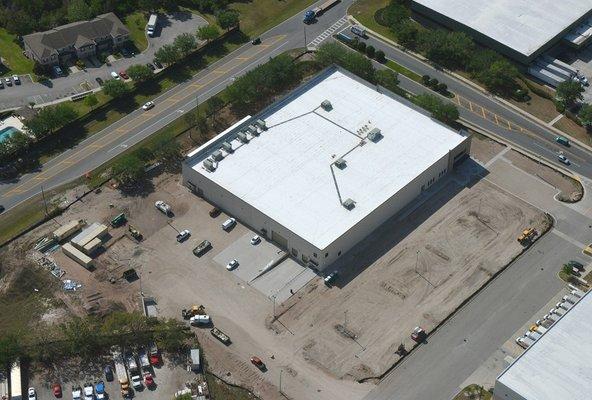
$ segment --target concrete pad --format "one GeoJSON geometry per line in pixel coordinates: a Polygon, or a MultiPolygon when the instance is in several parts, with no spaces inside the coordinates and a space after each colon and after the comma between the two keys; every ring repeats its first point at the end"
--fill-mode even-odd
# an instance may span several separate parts
{"type": "Polygon", "coordinates": [[[278,257],[283,251],[278,248],[270,242],[263,240],[257,245],[251,245],[250,240],[255,234],[251,231],[242,236],[223,250],[217,255],[213,259],[216,263],[225,268],[230,260],[235,259],[239,262],[239,266],[231,272],[241,279],[248,283],[259,275],[264,269],[269,262],[278,257]]]}
{"type": "Polygon", "coordinates": [[[280,304],[286,300],[303,287],[317,275],[312,270],[299,264],[289,257],[270,271],[250,283],[255,288],[271,299],[275,296],[277,304],[280,304]]]}

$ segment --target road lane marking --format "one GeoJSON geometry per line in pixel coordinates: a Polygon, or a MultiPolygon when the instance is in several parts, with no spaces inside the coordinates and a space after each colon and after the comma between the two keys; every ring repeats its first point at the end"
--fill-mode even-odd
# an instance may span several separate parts
{"type": "MultiPolygon", "coordinates": [[[[119,139],[124,135],[117,135],[117,133],[127,134],[130,129],[136,128],[140,124],[147,121],[141,117],[145,114],[140,114],[139,116],[132,119],[110,133],[106,134],[102,139],[106,139],[102,147],[119,139]]],[[[63,171],[67,166],[60,168],[65,162],[61,162],[43,172],[39,175],[45,180],[54,177],[63,171]],[[43,177],[47,174],[47,178],[43,177]]],[[[78,151],[70,155],[65,161],[80,156],[78,163],[96,152],[85,153],[91,146],[86,146],[78,151]]],[[[32,180],[23,183],[16,188],[6,193],[6,195],[18,191],[32,190],[36,184],[32,180]],[[21,189],[26,186],[30,186],[29,183],[34,183],[29,189],[21,189]]],[[[258,46],[258,49],[254,52],[253,56],[260,53],[264,50],[270,47],[286,37],[286,35],[278,35],[272,39],[270,44],[263,46],[258,46]]],[[[228,73],[235,68],[240,66],[244,62],[241,62],[236,65],[233,65],[224,72],[217,69],[205,75],[201,80],[205,80],[209,75],[213,74],[228,73]]],[[[195,91],[177,100],[173,99],[173,103],[177,103],[190,96],[195,94],[195,91]]],[[[160,119],[154,123],[158,123],[162,119],[161,115],[169,109],[164,109],[156,116],[160,119]]],[[[203,87],[214,81],[217,78],[213,77],[201,85],[203,87]]],[[[237,59],[235,58],[228,61],[225,65],[227,66],[237,59]]],[[[182,91],[188,90],[186,85],[179,93],[173,95],[173,97],[177,95],[182,91]]],[[[124,143],[131,139],[139,134],[136,134],[127,139],[124,143]]],[[[286,42],[276,48],[274,51],[284,46],[286,42]]],[[[246,69],[244,67],[239,73],[246,69]]],[[[208,93],[211,89],[202,94],[208,93]]]]}

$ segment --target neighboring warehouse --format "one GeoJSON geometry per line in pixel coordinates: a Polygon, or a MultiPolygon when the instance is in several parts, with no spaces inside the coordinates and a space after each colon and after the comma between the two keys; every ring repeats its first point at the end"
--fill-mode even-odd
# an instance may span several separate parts
{"type": "Polygon", "coordinates": [[[412,10],[454,30],[464,31],[473,36],[475,40],[523,64],[528,64],[564,39],[566,43],[576,43],[580,47],[589,36],[586,32],[588,20],[592,15],[592,0],[541,0],[537,1],[529,0],[412,0],[412,10]]]}
{"type": "Polygon", "coordinates": [[[588,292],[518,358],[498,377],[494,389],[494,400],[530,400],[589,399],[592,386],[592,375],[590,371],[590,360],[592,356],[592,342],[589,337],[592,330],[592,321],[589,317],[592,313],[592,295],[588,292]]]}
{"type": "Polygon", "coordinates": [[[294,91],[286,98],[272,105],[255,117],[247,117],[189,154],[183,164],[183,181],[188,187],[287,250],[304,264],[322,269],[336,260],[446,174],[469,155],[470,139],[464,132],[457,132],[438,122],[406,100],[361,80],[336,67],[331,67],[294,91]]]}
{"type": "Polygon", "coordinates": [[[61,26],[48,31],[30,34],[23,37],[25,53],[28,57],[42,65],[51,65],[64,64],[75,60],[90,57],[106,51],[110,51],[123,45],[129,38],[130,32],[116,15],[112,12],[97,16],[94,20],[76,22],[61,26]]]}

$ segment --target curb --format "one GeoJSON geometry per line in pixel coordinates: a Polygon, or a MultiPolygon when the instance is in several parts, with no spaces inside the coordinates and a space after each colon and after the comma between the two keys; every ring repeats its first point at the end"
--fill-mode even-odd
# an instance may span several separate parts
{"type": "MultiPolygon", "coordinates": [[[[440,68],[442,72],[452,77],[478,91],[482,94],[487,96],[509,109],[509,111],[516,113],[547,130],[554,134],[566,137],[581,147],[592,152],[592,146],[588,145],[568,134],[552,126],[547,125],[544,121],[512,104],[506,100],[492,94],[476,83],[461,76],[454,72],[444,68],[440,68]]],[[[392,40],[368,28],[355,19],[356,18],[348,14],[348,19],[359,26],[363,26],[367,33],[426,64],[432,67],[430,60],[421,55],[404,48],[392,40]]]]}

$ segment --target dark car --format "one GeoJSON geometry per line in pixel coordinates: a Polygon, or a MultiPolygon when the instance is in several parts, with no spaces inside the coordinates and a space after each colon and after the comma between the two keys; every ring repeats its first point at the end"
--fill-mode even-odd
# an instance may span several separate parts
{"type": "Polygon", "coordinates": [[[121,50],[122,55],[125,57],[129,57],[131,54],[129,50],[127,48],[123,47],[121,50]]]}
{"type": "Polygon", "coordinates": [[[5,211],[5,207],[1,205],[0,206],[0,213],[1,213],[5,211]]]}
{"type": "Polygon", "coordinates": [[[568,266],[572,268],[576,268],[577,270],[582,271],[584,268],[583,264],[582,264],[579,262],[574,260],[570,260],[567,264],[568,266]]]}
{"type": "Polygon", "coordinates": [[[96,80],[96,82],[101,86],[103,85],[104,81],[102,78],[98,77],[94,79],[96,80]]]}
{"type": "Polygon", "coordinates": [[[114,377],[112,368],[110,366],[106,366],[104,369],[105,376],[106,380],[110,382],[113,381],[114,377]]]}
{"type": "Polygon", "coordinates": [[[212,247],[211,243],[207,240],[203,240],[198,246],[193,249],[193,254],[198,257],[199,257],[212,247]]]}
{"type": "Polygon", "coordinates": [[[254,365],[262,371],[266,371],[266,366],[259,357],[255,356],[252,356],[250,359],[251,363],[254,365]]]}
{"type": "Polygon", "coordinates": [[[157,68],[162,69],[163,67],[163,66],[160,62],[155,59],[154,58],[153,63],[157,68]]]}
{"type": "Polygon", "coordinates": [[[151,63],[148,63],[145,65],[153,71],[157,68],[151,63]]]}
{"type": "Polygon", "coordinates": [[[333,271],[324,278],[324,283],[328,286],[332,285],[333,283],[336,279],[338,275],[338,273],[337,271],[333,271]]]}
{"type": "Polygon", "coordinates": [[[260,38],[256,38],[252,40],[252,44],[255,45],[261,44],[261,40],[260,38]]]}
{"type": "Polygon", "coordinates": [[[215,218],[220,215],[221,211],[221,209],[217,207],[215,207],[210,210],[209,215],[213,218],[215,218]]]}

